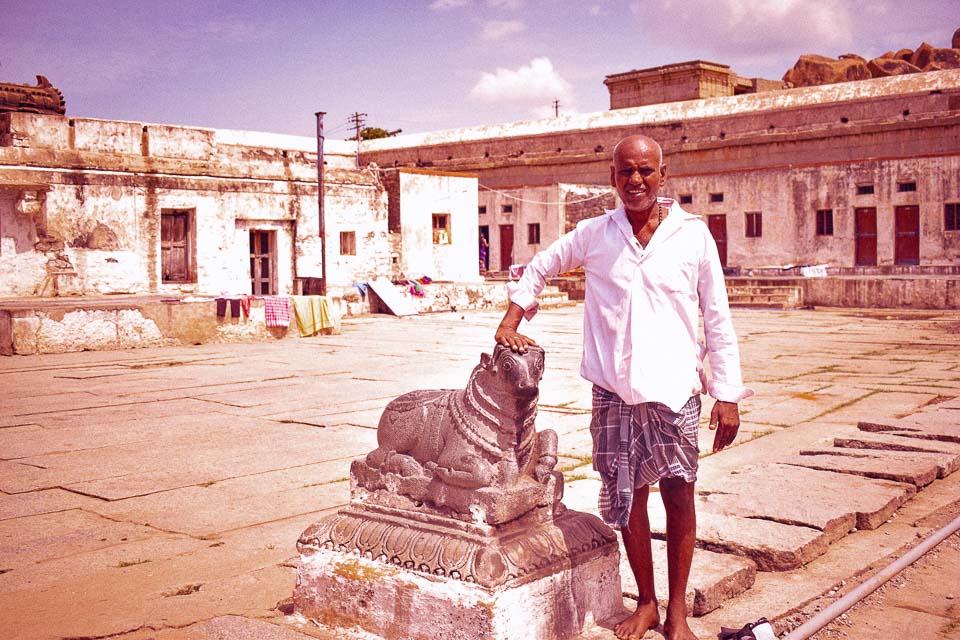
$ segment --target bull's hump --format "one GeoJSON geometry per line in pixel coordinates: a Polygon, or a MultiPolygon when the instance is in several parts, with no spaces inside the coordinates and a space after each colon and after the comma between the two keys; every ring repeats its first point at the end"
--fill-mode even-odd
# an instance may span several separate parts
{"type": "Polygon", "coordinates": [[[455,390],[437,389],[419,390],[404,394],[396,398],[389,403],[387,409],[397,412],[403,413],[431,404],[440,404],[455,390]]]}

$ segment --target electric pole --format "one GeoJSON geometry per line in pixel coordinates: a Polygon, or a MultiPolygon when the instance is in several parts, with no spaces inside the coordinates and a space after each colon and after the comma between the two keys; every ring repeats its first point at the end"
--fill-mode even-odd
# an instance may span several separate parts
{"type": "Polygon", "coordinates": [[[357,144],[356,161],[356,166],[358,170],[360,167],[360,144],[361,140],[360,133],[365,123],[366,113],[354,112],[347,121],[354,126],[357,144]]]}
{"type": "Polygon", "coordinates": [[[558,117],[559,109],[559,99],[555,99],[553,102],[553,105],[555,113],[555,117],[558,117]]]}

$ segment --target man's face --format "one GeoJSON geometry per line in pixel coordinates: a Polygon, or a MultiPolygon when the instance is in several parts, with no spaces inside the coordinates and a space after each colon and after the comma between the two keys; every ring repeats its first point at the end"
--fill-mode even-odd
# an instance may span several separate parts
{"type": "Polygon", "coordinates": [[[657,148],[641,138],[624,140],[617,149],[611,169],[611,182],[628,212],[645,213],[656,205],[658,192],[665,180],[666,167],[662,164],[657,148]]]}

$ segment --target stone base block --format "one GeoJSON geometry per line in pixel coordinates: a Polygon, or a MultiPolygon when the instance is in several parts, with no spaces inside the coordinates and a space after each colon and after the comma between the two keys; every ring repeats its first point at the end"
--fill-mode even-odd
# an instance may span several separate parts
{"type": "Polygon", "coordinates": [[[349,634],[352,629],[359,638],[367,632],[388,640],[560,640],[577,637],[601,621],[622,619],[625,615],[621,593],[618,556],[615,550],[595,557],[576,566],[517,585],[493,589],[446,577],[435,577],[353,555],[322,549],[301,560],[295,596],[295,608],[298,613],[329,629],[349,634]]]}
{"type": "Polygon", "coordinates": [[[578,637],[599,622],[617,621],[624,618],[617,538],[596,516],[566,510],[553,521],[526,527],[486,528],[434,518],[427,522],[348,508],[309,527],[298,542],[301,554],[294,600],[297,613],[341,635],[363,637],[368,633],[389,640],[561,640],[578,637]]]}

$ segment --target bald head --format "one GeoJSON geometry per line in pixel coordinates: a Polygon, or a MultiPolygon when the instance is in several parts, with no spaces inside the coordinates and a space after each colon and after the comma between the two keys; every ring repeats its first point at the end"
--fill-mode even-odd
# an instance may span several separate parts
{"type": "Polygon", "coordinates": [[[660,145],[653,139],[644,135],[638,134],[623,138],[615,145],[612,156],[615,165],[620,157],[627,155],[635,155],[639,152],[645,154],[651,151],[655,152],[658,166],[663,164],[663,154],[660,145]]]}

